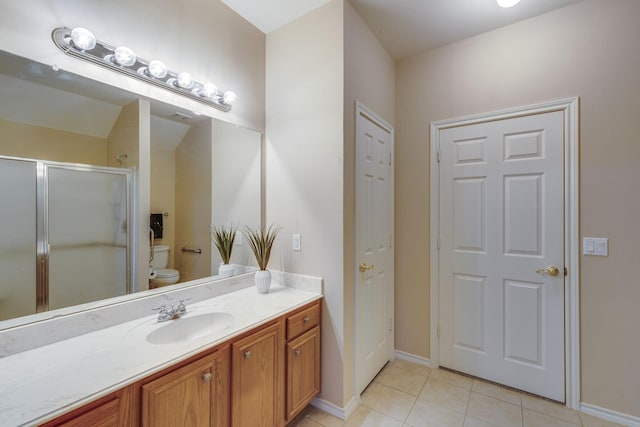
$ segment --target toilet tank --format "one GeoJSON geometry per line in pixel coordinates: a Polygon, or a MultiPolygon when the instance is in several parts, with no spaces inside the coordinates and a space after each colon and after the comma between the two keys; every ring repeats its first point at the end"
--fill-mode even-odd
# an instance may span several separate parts
{"type": "Polygon", "coordinates": [[[169,256],[169,250],[170,252],[169,246],[165,245],[154,245],[154,256],[152,261],[151,266],[156,269],[163,269],[167,268],[169,256]]]}

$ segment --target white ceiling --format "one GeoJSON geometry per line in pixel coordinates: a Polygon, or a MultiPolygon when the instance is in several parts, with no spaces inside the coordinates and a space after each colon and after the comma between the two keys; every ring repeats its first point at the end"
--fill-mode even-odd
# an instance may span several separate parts
{"type": "MultiPolygon", "coordinates": [[[[495,0],[349,0],[393,58],[399,59],[498,28],[578,2],[583,0],[523,0],[514,7],[507,9],[499,7],[495,0]]],[[[262,31],[266,33],[273,31],[329,1],[324,0],[221,0],[262,31]]]]}

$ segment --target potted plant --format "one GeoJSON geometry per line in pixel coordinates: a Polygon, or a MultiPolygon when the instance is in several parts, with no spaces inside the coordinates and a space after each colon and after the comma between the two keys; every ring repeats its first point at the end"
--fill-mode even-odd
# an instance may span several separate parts
{"type": "Polygon", "coordinates": [[[271,273],[266,269],[269,261],[273,244],[277,235],[281,228],[272,224],[267,229],[263,226],[256,228],[245,226],[242,232],[246,239],[254,255],[259,268],[255,276],[255,282],[258,293],[268,293],[271,282],[271,273]]]}
{"type": "Polygon", "coordinates": [[[218,275],[222,277],[229,277],[232,275],[234,268],[230,263],[234,243],[237,230],[237,227],[232,226],[228,227],[211,225],[211,236],[214,243],[218,250],[222,261],[219,266],[218,275]]]}

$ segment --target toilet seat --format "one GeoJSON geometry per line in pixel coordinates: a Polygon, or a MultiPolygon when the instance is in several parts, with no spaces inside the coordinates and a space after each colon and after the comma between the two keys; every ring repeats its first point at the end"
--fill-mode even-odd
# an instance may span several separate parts
{"type": "Polygon", "coordinates": [[[174,269],[157,269],[154,277],[150,279],[150,283],[154,289],[155,288],[174,284],[179,281],[179,271],[174,269]]]}
{"type": "Polygon", "coordinates": [[[174,269],[156,269],[156,277],[159,278],[170,278],[174,277],[178,278],[179,276],[179,271],[174,269]]]}

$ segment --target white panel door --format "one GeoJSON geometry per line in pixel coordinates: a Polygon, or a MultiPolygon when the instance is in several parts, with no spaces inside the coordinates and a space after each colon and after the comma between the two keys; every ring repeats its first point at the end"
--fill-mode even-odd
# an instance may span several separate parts
{"type": "Polygon", "coordinates": [[[356,345],[356,384],[360,394],[390,359],[393,350],[391,332],[393,301],[393,250],[392,246],[393,208],[392,165],[391,167],[392,134],[390,130],[376,123],[372,117],[359,110],[357,120],[356,247],[356,323],[355,327],[356,345]]]}
{"type": "Polygon", "coordinates": [[[443,366],[560,401],[565,401],[564,348],[564,183],[563,170],[564,134],[563,112],[552,112],[445,129],[440,132],[440,291],[440,362],[443,366]],[[546,267],[557,268],[558,273],[541,271],[546,267]]]}

